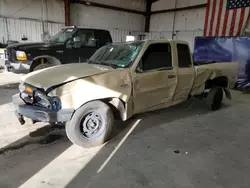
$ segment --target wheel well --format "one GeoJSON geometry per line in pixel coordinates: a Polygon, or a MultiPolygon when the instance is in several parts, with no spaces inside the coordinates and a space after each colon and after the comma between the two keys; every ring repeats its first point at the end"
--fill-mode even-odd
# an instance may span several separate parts
{"type": "Polygon", "coordinates": [[[228,78],[224,76],[220,76],[222,77],[218,77],[211,80],[207,80],[205,85],[205,89],[209,89],[215,86],[218,86],[223,88],[227,88],[228,86],[228,78]]]}
{"type": "Polygon", "coordinates": [[[55,65],[59,65],[61,64],[59,60],[53,57],[45,56],[47,57],[39,57],[33,60],[33,61],[30,68],[30,72],[32,72],[35,68],[36,67],[41,64],[47,63],[55,65]]]}
{"type": "Polygon", "coordinates": [[[99,100],[103,102],[106,104],[110,107],[114,114],[115,119],[120,120],[125,120],[126,116],[126,106],[125,102],[118,98],[108,98],[104,99],[99,100]]]}

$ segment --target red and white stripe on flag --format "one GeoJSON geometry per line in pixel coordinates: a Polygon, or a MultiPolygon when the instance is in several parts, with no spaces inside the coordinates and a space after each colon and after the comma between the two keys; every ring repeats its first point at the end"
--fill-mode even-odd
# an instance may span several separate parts
{"type": "MultiPolygon", "coordinates": [[[[208,0],[206,11],[205,19],[204,32],[204,36],[240,36],[244,31],[248,22],[250,9],[249,7],[235,8],[228,9],[228,4],[231,0],[208,0]]],[[[242,0],[237,0],[236,5],[240,2],[242,2],[242,0]]],[[[234,8],[234,3],[233,6],[234,8]]]]}

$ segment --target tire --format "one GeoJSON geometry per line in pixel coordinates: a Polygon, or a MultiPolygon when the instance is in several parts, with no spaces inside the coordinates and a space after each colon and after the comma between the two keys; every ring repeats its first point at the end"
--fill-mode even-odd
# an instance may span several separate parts
{"type": "Polygon", "coordinates": [[[33,71],[35,71],[47,68],[51,67],[54,65],[47,63],[43,64],[41,64],[35,67],[33,71]]]}
{"type": "Polygon", "coordinates": [[[209,109],[213,111],[215,111],[221,108],[222,101],[223,97],[223,89],[218,87],[214,87],[213,89],[212,87],[208,94],[206,99],[207,101],[208,106],[209,104],[209,109]]]}
{"type": "Polygon", "coordinates": [[[94,101],[90,102],[76,110],[70,122],[66,122],[66,133],[70,141],[75,144],[79,146],[84,148],[88,148],[98,146],[103,144],[109,140],[114,124],[114,116],[112,111],[109,106],[104,103],[100,101],[94,101]],[[91,134],[91,129],[95,133],[91,134]]]}

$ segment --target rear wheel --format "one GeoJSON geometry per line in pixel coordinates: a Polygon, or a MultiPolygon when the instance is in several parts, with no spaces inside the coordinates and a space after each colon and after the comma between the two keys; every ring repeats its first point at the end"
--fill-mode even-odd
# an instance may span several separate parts
{"type": "Polygon", "coordinates": [[[214,87],[213,89],[212,87],[207,96],[207,104],[209,105],[209,109],[213,111],[220,109],[222,103],[223,95],[223,89],[219,87],[214,87]]]}
{"type": "Polygon", "coordinates": [[[114,116],[112,111],[109,106],[104,103],[100,101],[93,101],[83,106],[76,111],[73,116],[70,122],[66,123],[66,131],[67,135],[71,142],[79,146],[86,148],[102,145],[110,138],[113,126],[114,126],[114,116]]]}

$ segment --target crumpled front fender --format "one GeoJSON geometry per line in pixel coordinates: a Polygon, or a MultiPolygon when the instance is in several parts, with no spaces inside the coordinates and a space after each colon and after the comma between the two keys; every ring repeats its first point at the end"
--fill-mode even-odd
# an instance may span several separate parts
{"type": "Polygon", "coordinates": [[[72,82],[67,83],[57,88],[48,95],[52,96],[56,96],[60,98],[62,103],[62,108],[74,108],[75,110],[90,101],[96,100],[100,100],[110,98],[116,98],[121,99],[125,104],[130,100],[132,91],[132,86],[131,81],[128,70],[122,70],[120,71],[114,71],[114,72],[97,75],[92,76],[85,78],[78,79],[72,82]]]}

